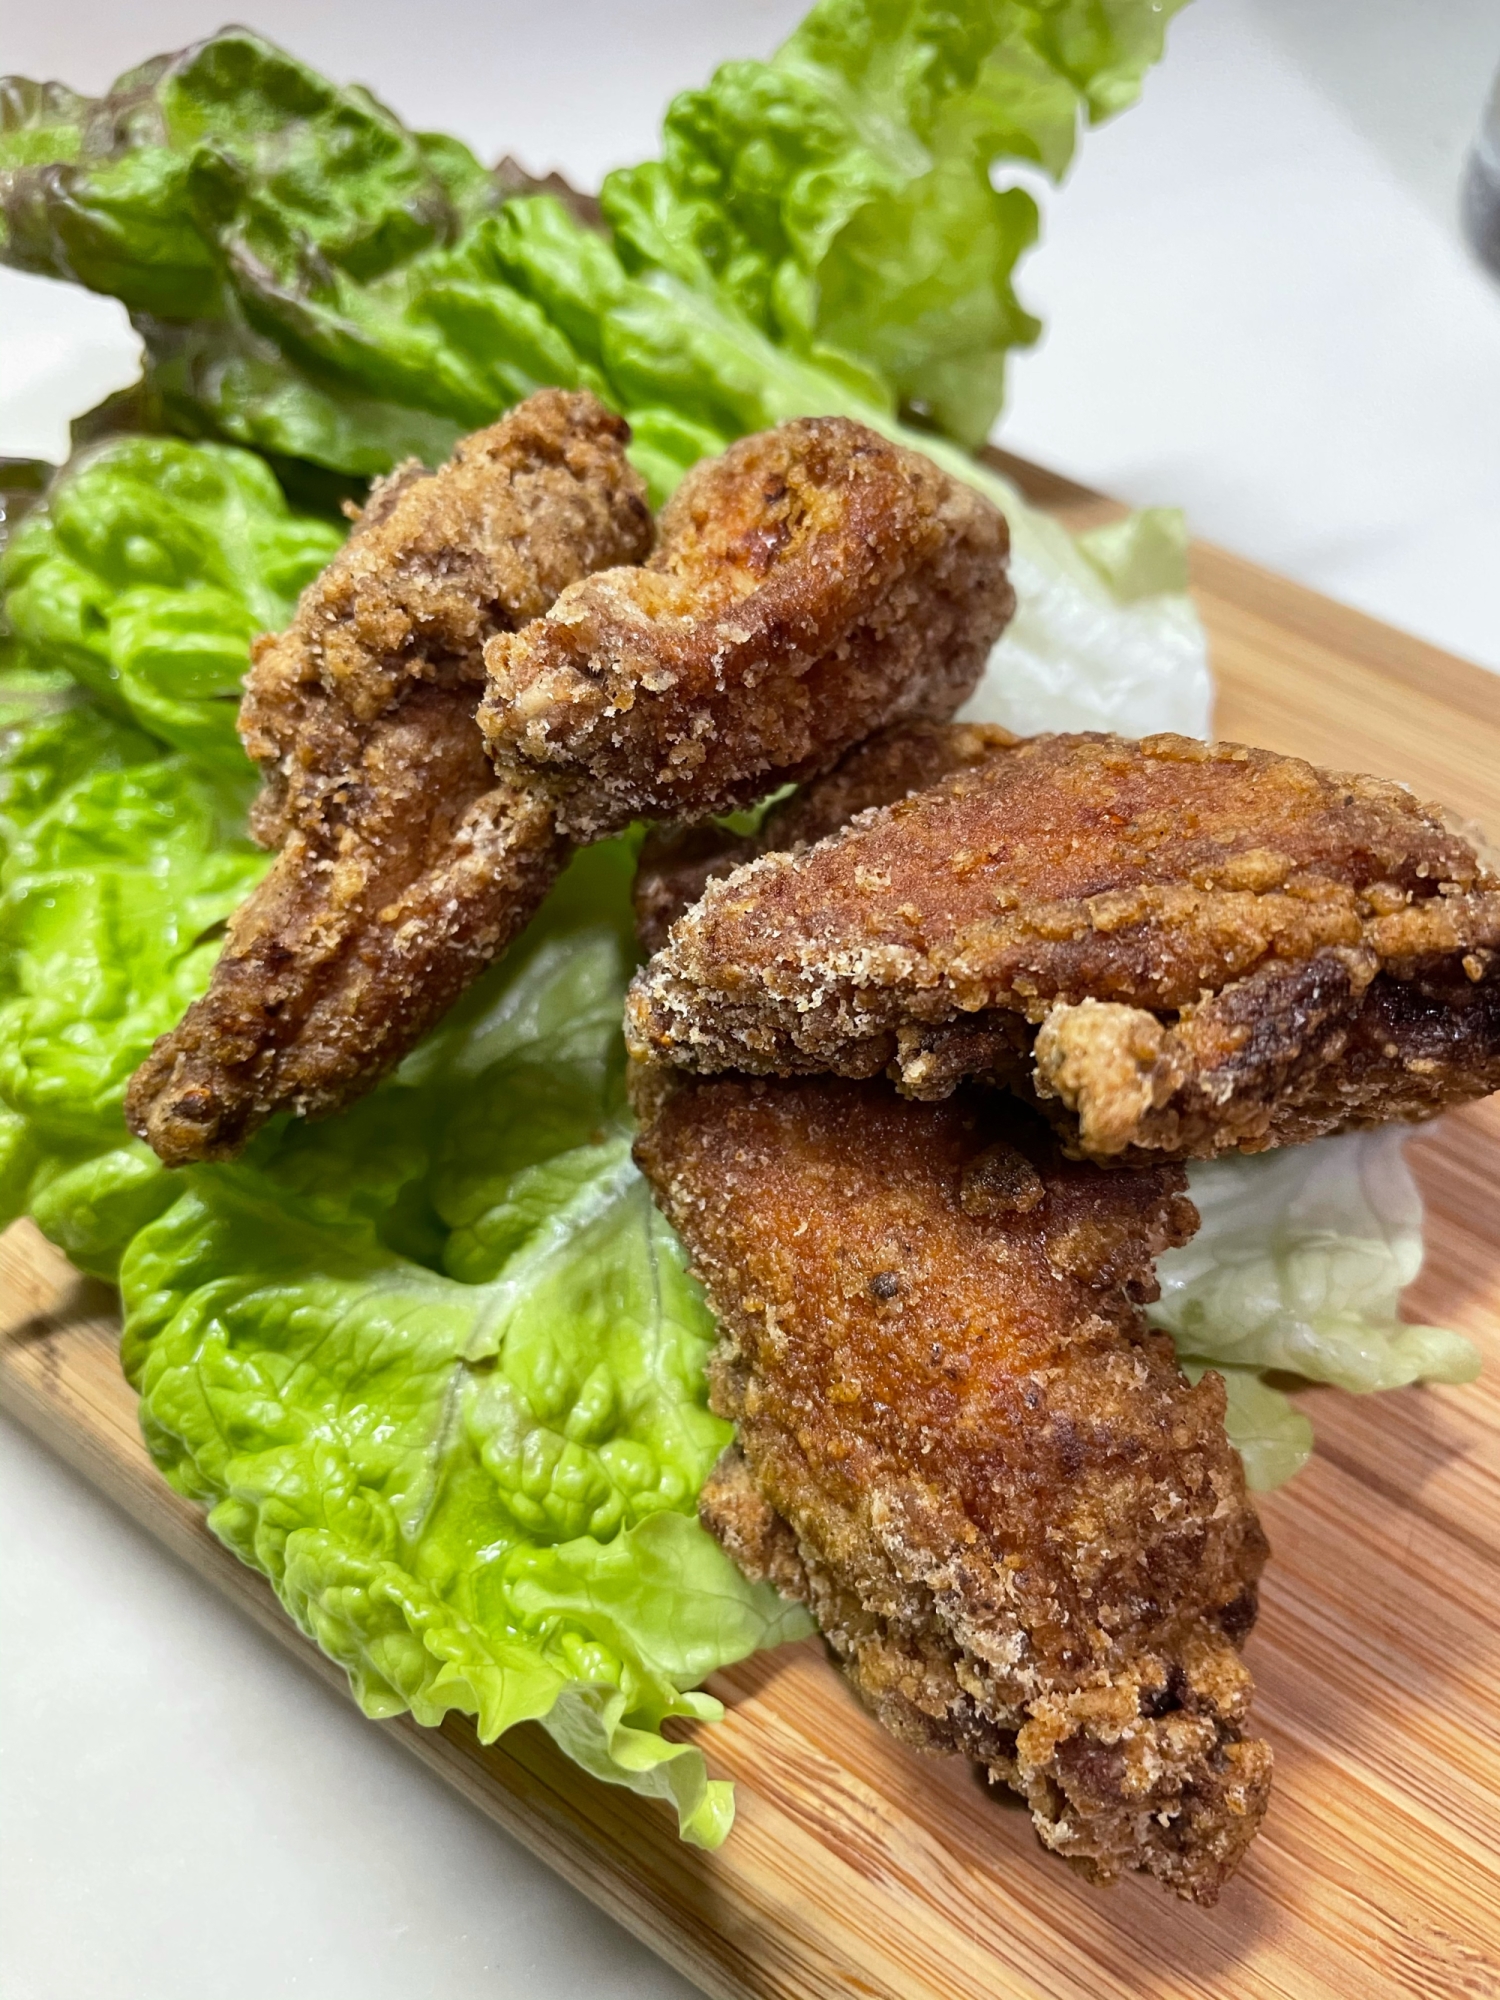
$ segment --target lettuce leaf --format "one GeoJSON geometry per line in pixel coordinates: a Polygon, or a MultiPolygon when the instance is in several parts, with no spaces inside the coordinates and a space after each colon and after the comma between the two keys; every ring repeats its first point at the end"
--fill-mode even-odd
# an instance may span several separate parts
{"type": "Polygon", "coordinates": [[[1481,1358],[1472,1343],[1456,1331],[1401,1321],[1399,1296],[1422,1264],[1422,1202],[1404,1155],[1404,1127],[1333,1136],[1305,1146],[1190,1165],[1190,1191],[1203,1222],[1190,1243],[1156,1260],[1162,1296],[1147,1314],[1171,1334],[1191,1380],[1214,1366],[1228,1388],[1227,1430],[1242,1456],[1251,1488],[1277,1486],[1300,1470],[1313,1448],[1313,1427],[1280,1388],[1264,1380],[1266,1370],[1367,1394],[1423,1381],[1464,1383],[1478,1375],[1481,1358]]]}
{"type": "Polygon", "coordinates": [[[1036,232],[1036,205],[1019,189],[995,191],[990,175],[1006,159],[1063,172],[1081,115],[1099,119],[1131,102],[1181,0],[999,0],[956,12],[920,0],[823,0],[771,62],[726,64],[704,90],[683,94],[667,113],[661,160],[611,175],[601,200],[613,241],[549,198],[517,197],[455,141],[411,132],[363,90],[339,88],[259,36],[234,28],[128,73],[100,100],[14,78],[0,96],[0,259],[120,296],[145,339],[153,385],[173,423],[355,473],[377,473],[410,451],[429,458],[539,384],[589,384],[627,413],[672,470],[653,472],[660,492],[701,452],[793,413],[908,408],[968,445],[982,438],[1000,405],[1006,349],[1038,331],[1011,292],[1011,267],[1036,232]]]}
{"type": "Polygon", "coordinates": [[[1018,160],[1060,179],[1072,156],[1080,114],[1097,121],[1132,102],[1182,0],[1113,0],[1106,6],[1049,0],[994,0],[958,9],[922,0],[822,0],[770,62],[727,62],[704,89],[680,94],[666,117],[661,159],[608,176],[600,200],[629,264],[665,271],[700,291],[725,297],[775,341],[839,371],[864,370],[886,385],[897,402],[970,448],[984,440],[1002,403],[1007,350],[1036,340],[1040,325],[1016,301],[1011,272],[1038,232],[1037,205],[1023,189],[992,184],[1002,163],[1018,160]]]}
{"type": "MultiPolygon", "coordinates": [[[[984,466],[969,473],[1001,506],[1011,530],[1011,573],[1017,597],[1017,612],[992,652],[984,678],[963,712],[964,719],[995,722],[1023,735],[1046,730],[1104,730],[1134,736],[1165,730],[1210,737],[1213,689],[1203,628],[1187,589],[1187,532],[1182,515],[1173,509],[1146,509],[1104,529],[1075,538],[1056,521],[1026,505],[1008,482],[984,466]]],[[[947,452],[929,440],[922,447],[951,466],[947,452]]]]}
{"type": "MultiPolygon", "coordinates": [[[[1287,1394],[1267,1381],[1258,1369],[1222,1363],[1212,1364],[1226,1385],[1225,1430],[1243,1461],[1247,1484],[1252,1491],[1272,1490],[1295,1476],[1311,1457],[1314,1442],[1312,1425],[1287,1394]]],[[[1183,1371],[1190,1381],[1197,1383],[1212,1365],[1205,1361],[1179,1356],[1183,1371]]]]}
{"type": "Polygon", "coordinates": [[[8,508],[0,568],[9,656],[0,672],[0,1097],[4,1110],[0,1219],[27,1210],[82,1269],[113,1277],[124,1243],[172,1198],[174,1185],[149,1150],[128,1137],[120,1107],[130,1072],[208,981],[226,919],[268,864],[241,832],[254,774],[233,730],[238,693],[254,632],[286,621],[297,592],[340,545],[340,528],[291,511],[265,463],[244,450],[156,437],[124,437],[79,456],[26,509],[8,508]]]}
{"type": "Polygon", "coordinates": [[[123,1244],[171,1198],[173,1182],[148,1149],[128,1137],[120,1108],[131,1071],[204,986],[218,952],[222,925],[267,865],[267,857],[233,832],[237,817],[209,780],[183,756],[169,756],[146,734],[87,700],[52,694],[9,748],[0,803],[0,1105],[5,1109],[0,1223],[27,1210],[82,1270],[113,1277],[123,1244]]]}
{"type": "Polygon", "coordinates": [[[495,204],[499,190],[465,147],[452,138],[412,133],[364,89],[336,87],[259,36],[231,28],[175,55],[158,56],[121,76],[103,100],[88,100],[63,85],[9,77],[0,105],[0,253],[20,269],[67,278],[120,298],[133,313],[176,320],[219,318],[233,312],[231,261],[259,262],[272,280],[291,285],[309,258],[362,282],[380,276],[435,243],[455,241],[469,221],[495,204]]]}
{"type": "Polygon", "coordinates": [[[1405,1129],[1388,1126],[1261,1155],[1232,1157],[1189,1167],[1190,1191],[1203,1223],[1191,1243],[1157,1260],[1162,1294],[1150,1317],[1171,1332],[1181,1352],[1209,1361],[1288,1372],[1359,1393],[1396,1388],[1417,1381],[1466,1382],[1479,1372],[1479,1353],[1465,1337],[1447,1329],[1402,1323],[1398,1314],[1400,1292],[1416,1277],[1422,1262],[1422,1203],[1404,1156],[1405,1129]]]}
{"type": "Polygon", "coordinates": [[[251,641],[257,633],[285,625],[299,592],[332,558],[345,532],[330,522],[292,512],[265,461],[244,450],[149,436],[119,437],[74,459],[15,530],[0,560],[7,623],[31,657],[67,672],[105,707],[122,713],[212,775],[247,795],[254,774],[235,733],[235,717],[251,641]]]}
{"type": "Polygon", "coordinates": [[[588,1770],[675,1804],[684,1837],[711,1847],[729,1830],[730,1787],[708,1780],[700,1752],[659,1735],[667,1716],[716,1717],[719,1705],[691,1689],[718,1666],[811,1629],[803,1613],[747,1582],[695,1519],[696,1493],[731,1430],[708,1412],[702,1369],[713,1326],[671,1234],[630,1161],[618,1022],[631,963],[629,843],[615,842],[580,856],[525,937],[387,1087],[332,1122],[270,1132],[234,1167],[190,1171],[181,1197],[136,1236],[122,1265],[126,1361],[153,1454],[176,1489],[208,1506],[214,1532],[269,1578],[298,1624],[344,1667],[366,1712],[436,1722],[452,1708],[473,1715],[484,1741],[523,1720],[540,1719],[588,1770]]]}

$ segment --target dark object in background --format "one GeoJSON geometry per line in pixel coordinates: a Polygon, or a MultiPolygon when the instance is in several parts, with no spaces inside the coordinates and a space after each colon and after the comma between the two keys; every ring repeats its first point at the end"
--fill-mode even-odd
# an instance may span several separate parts
{"type": "Polygon", "coordinates": [[[1493,278],[1500,279],[1500,71],[1496,71],[1478,133],[1465,167],[1460,198],[1461,227],[1472,251],[1493,278]]]}

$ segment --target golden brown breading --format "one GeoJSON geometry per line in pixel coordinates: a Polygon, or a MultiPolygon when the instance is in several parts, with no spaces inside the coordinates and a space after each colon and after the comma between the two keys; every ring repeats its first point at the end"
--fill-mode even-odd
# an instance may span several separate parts
{"type": "Polygon", "coordinates": [[[644,952],[654,953],[665,943],[671,926],[702,894],[707,885],[763,853],[797,851],[837,832],[858,812],[889,803],[930,786],[951,771],[981,760],[990,748],[1016,740],[994,724],[967,726],[917,722],[894,725],[853,748],[828,774],[802,787],[768,811],[757,834],[737,837],[714,822],[651,830],[641,848],[634,885],[636,928],[644,952]]]}
{"type": "Polygon", "coordinates": [[[1163,735],[1140,742],[1086,734],[991,745],[979,761],[797,855],[769,855],[712,884],[632,987],[626,1024],[633,1052],[704,1072],[892,1074],[910,1096],[941,1096],[964,1074],[986,1074],[1035,1093],[1071,1147],[1097,1158],[1199,1157],[1301,1141],[1343,1127],[1419,1118],[1500,1087],[1500,879],[1440,814],[1397,786],[1258,750],[1163,735]]]}
{"type": "Polygon", "coordinates": [[[729,874],[767,850],[755,835],[737,836],[715,820],[682,827],[651,828],[642,843],[632,890],[636,934],[642,951],[649,955],[660,949],[677,919],[699,899],[708,884],[729,874]]]}
{"type": "Polygon", "coordinates": [[[1065,1161],[1037,1118],[1005,1095],[969,1086],[939,1104],[903,1101],[884,1081],[703,1079],[637,1065],[638,1159],[704,1283],[721,1329],[711,1373],[712,1407],[738,1425],[738,1440],[703,1489],[701,1514],[745,1570],[808,1602],[849,1677],[882,1721],[918,1749],[964,1752],[1026,1797],[1042,1840],[1098,1881],[1145,1868],[1191,1899],[1210,1903],[1255,1831],[1270,1789],[1270,1748],[1245,1732],[1253,1687],[1235,1649],[1253,1622],[1265,1544],[1223,1425],[1224,1385],[1211,1373],[1189,1388],[1166,1337],[1148,1329],[1138,1303],[1156,1297],[1151,1258],[1189,1236],[1197,1220],[1175,1167],[1120,1173],[1065,1161]]]}
{"type": "Polygon", "coordinates": [[[743,441],[692,471],[662,515],[658,549],[645,567],[601,572],[565,591],[544,619],[485,648],[492,686],[479,714],[498,770],[518,780],[544,774],[556,790],[560,827],[591,839],[641,816],[691,820],[752,803],[777,785],[825,771],[853,744],[880,727],[907,718],[947,719],[971,690],[1012,609],[1005,520],[977,491],[848,419],[801,419],[743,441]]]}
{"type": "Polygon", "coordinates": [[[652,538],[643,485],[623,454],[629,430],[589,395],[544,391],[463,444],[435,475],[410,464],[376,487],[344,550],[303,595],[291,628],[257,643],[240,719],[241,736],[267,777],[252,823],[259,839],[282,850],[269,876],[236,915],[209,991],[138,1070],[126,1102],[130,1125],[170,1164],[229,1155],[275,1110],[328,1111],[367,1088],[392,1066],[526,921],[568,852],[538,791],[495,779],[473,716],[484,681],[482,645],[496,631],[538,616],[567,584],[591,569],[643,557],[652,538]]]}
{"type": "Polygon", "coordinates": [[[138,1070],[126,1102],[130,1125],[170,1163],[230,1155],[275,1110],[331,1111],[377,1081],[523,924],[575,841],[617,832],[641,812],[704,816],[830,765],[856,740],[894,716],[948,716],[970,689],[1011,608],[1005,522],[988,503],[923,460],[842,419],[790,424],[693,473],[664,517],[664,546],[649,568],[607,568],[594,598],[563,587],[603,565],[638,560],[650,542],[641,486],[622,455],[628,430],[589,397],[546,390],[464,445],[436,476],[407,466],[377,490],[348,546],[305,595],[289,632],[258,647],[241,722],[247,746],[268,768],[255,830],[284,849],[269,880],[237,916],[210,990],[138,1070]],[[483,659],[491,676],[482,716],[496,771],[489,772],[470,737],[483,659]],[[512,635],[560,593],[556,616],[512,635]]]}

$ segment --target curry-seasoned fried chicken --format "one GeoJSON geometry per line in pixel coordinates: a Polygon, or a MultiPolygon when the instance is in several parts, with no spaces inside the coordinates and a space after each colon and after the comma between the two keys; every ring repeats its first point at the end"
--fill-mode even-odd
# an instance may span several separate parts
{"type": "Polygon", "coordinates": [[[347,549],[305,595],[291,630],[259,647],[241,721],[246,744],[269,772],[256,830],[284,846],[269,879],[236,917],[209,992],[141,1066],[126,1105],[132,1127],[170,1163],[229,1155],[276,1109],[327,1112],[361,1093],[398,1060],[527,920],[575,842],[618,832],[639,814],[706,815],[832,765],[860,737],[897,717],[950,715],[974,684],[1010,610],[1005,522],[991,505],[923,460],[842,419],[789,424],[696,469],[663,517],[661,547],[643,569],[650,529],[639,482],[622,454],[628,431],[589,397],[544,392],[465,445],[436,476],[409,467],[377,491],[347,549]],[[594,595],[564,587],[606,564],[594,595]],[[492,680],[480,715],[492,760],[474,718],[485,666],[492,680]]]}
{"type": "Polygon", "coordinates": [[[702,1517],[747,1573],[807,1602],[854,1685],[882,1722],[918,1749],[963,1752],[1025,1797],[1042,1840],[1098,1881],[1144,1868],[1190,1899],[1211,1903],[1254,1833],[1269,1795],[1271,1750],[1246,1730],[1253,1685],[1235,1649],[1253,1622],[1265,1543],[1223,1426],[1224,1386],[1214,1374],[1189,1387],[1166,1337],[1148,1329],[1139,1304],[1156,1296],[1151,1259],[1197,1226],[1177,1167],[1118,1173],[1063,1159],[1041,1120],[1004,1094],[969,1085],[940,1103],[903,1101],[884,1080],[699,1078],[637,1064],[638,1159],[705,1285],[721,1331],[710,1373],[713,1406],[739,1433],[701,1494],[702,1517]]]}
{"type": "Polygon", "coordinates": [[[858,817],[841,833],[799,854],[768,854],[709,886],[632,988],[626,1029],[633,1051],[703,1072],[891,1074],[912,1097],[941,1097],[964,1075],[985,1075],[1035,1095],[1072,1150],[1110,1161],[1195,1157],[1293,1143],[1346,1127],[1422,1118],[1500,1087],[1500,876],[1440,814],[1392,783],[1328,772],[1266,751],[1162,735],[1136,744],[1100,734],[993,740],[980,757],[924,791],[858,817]]]}
{"type": "Polygon", "coordinates": [[[275,1110],[328,1111],[365,1089],[398,1060],[529,917],[569,850],[535,792],[495,777],[473,716],[484,684],[483,644],[495,632],[537,617],[579,575],[646,555],[653,532],[643,484],[624,455],[629,429],[588,395],[543,391],[464,443],[435,475],[411,463],[376,485],[344,549],[303,595],[291,628],[257,643],[240,719],[241,737],[266,776],[252,822],[257,838],[282,850],[268,877],[236,914],[210,988],[138,1070],[126,1102],[130,1125],[170,1164],[231,1154],[275,1110]]]}
{"type": "Polygon", "coordinates": [[[579,838],[594,838],[640,816],[688,821],[753,803],[779,785],[825,772],[854,743],[897,720],[949,718],[972,689],[1015,604],[1007,577],[1008,533],[1002,516],[974,489],[847,418],[798,419],[738,443],[688,476],[661,516],[658,549],[644,567],[600,572],[564,591],[547,616],[485,648],[492,686],[479,715],[498,771],[518,780],[544,773],[555,789],[559,826],[579,838]]]}

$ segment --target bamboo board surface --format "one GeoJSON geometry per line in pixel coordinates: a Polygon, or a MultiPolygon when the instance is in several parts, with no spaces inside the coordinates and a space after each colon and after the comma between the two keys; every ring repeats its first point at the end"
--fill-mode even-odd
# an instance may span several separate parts
{"type": "MultiPolygon", "coordinates": [[[[728,1714],[703,1736],[712,1769],[737,1781],[738,1820],[727,1846],[712,1856],[681,1846],[666,1810],[586,1779],[531,1725],[484,1749],[461,1717],[432,1732],[405,1721],[379,1724],[710,1994],[744,2000],[1012,2000],[1119,2000],[1139,1995],[1228,2000],[1500,1995],[1500,1228],[1500,1100],[1446,1118],[1411,1147],[1429,1209],[1428,1264],[1406,1300],[1409,1317],[1460,1326],[1486,1349],[1486,1374],[1467,1388],[1419,1388],[1368,1399],[1308,1390],[1318,1449],[1305,1474],[1261,1505],[1274,1550],[1248,1658],[1259,1684],[1258,1723],[1276,1747],[1276,1789],[1265,1829],[1215,1912],[1187,1908],[1140,1880],[1092,1891],[1037,1847],[1024,1812],[1004,1809],[959,1763],[916,1760],[865,1717],[812,1641],[755,1658],[711,1681],[728,1714]]],[[[1500,832],[1500,680],[1211,547],[1194,550],[1195,588],[1212,640],[1221,734],[1404,780],[1500,832]]],[[[0,1241],[0,1402],[132,1516],[336,1686],[343,1678],[281,1614],[267,1585],[223,1549],[150,1467],[118,1362],[116,1301],[21,1223],[0,1241]]],[[[1080,522],[1105,505],[1081,489],[1009,463],[1039,501],[1080,522]]]]}

